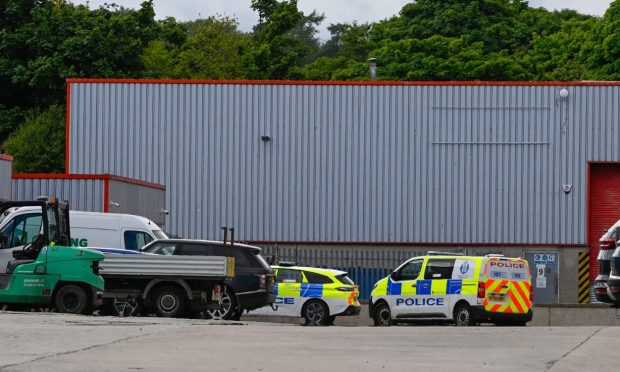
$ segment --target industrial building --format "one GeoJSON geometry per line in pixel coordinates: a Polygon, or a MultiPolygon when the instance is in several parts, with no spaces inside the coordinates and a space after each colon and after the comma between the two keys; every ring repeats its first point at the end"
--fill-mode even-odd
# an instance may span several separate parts
{"type": "Polygon", "coordinates": [[[535,299],[539,302],[584,302],[583,285],[589,275],[577,270],[578,261],[590,253],[591,279],[596,273],[597,242],[604,229],[620,218],[620,84],[612,82],[542,83],[507,82],[333,82],[116,80],[68,79],[66,161],[68,174],[113,174],[165,186],[166,229],[173,234],[190,238],[219,239],[220,226],[234,226],[239,239],[252,242],[283,258],[302,260],[304,264],[324,264],[348,269],[364,288],[409,256],[433,249],[481,254],[491,252],[526,257],[534,270],[535,299]]]}

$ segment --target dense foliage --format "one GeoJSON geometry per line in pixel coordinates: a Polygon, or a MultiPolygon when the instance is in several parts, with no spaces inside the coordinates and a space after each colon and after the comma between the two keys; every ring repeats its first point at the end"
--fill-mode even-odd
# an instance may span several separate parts
{"type": "Polygon", "coordinates": [[[172,18],[156,21],[152,1],[145,1],[135,10],[109,5],[94,9],[61,0],[0,0],[0,140],[7,152],[16,156],[15,171],[62,171],[64,166],[61,146],[64,122],[59,112],[65,100],[65,79],[73,77],[112,78],[268,79],[367,80],[369,76],[367,58],[377,58],[379,80],[620,80],[620,0],[614,0],[602,18],[584,15],[568,10],[551,12],[541,8],[532,8],[523,0],[415,0],[404,6],[397,16],[372,24],[332,24],[328,28],[332,38],[321,44],[315,30],[325,17],[315,12],[306,15],[298,9],[297,0],[247,0],[249,6],[259,14],[259,22],[251,32],[242,32],[236,19],[213,16],[188,22],[179,22],[172,18]]]}

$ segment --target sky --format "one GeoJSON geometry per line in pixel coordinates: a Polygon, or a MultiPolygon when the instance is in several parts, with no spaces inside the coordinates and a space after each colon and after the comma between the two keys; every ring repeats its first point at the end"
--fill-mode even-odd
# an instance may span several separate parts
{"type": "MultiPolygon", "coordinates": [[[[319,13],[323,13],[326,17],[319,29],[319,38],[324,41],[330,38],[327,26],[332,23],[350,23],[354,21],[361,23],[378,21],[398,14],[399,10],[410,0],[298,0],[298,8],[307,14],[316,9],[319,13]]],[[[153,0],[157,18],[162,19],[170,16],[180,21],[185,21],[217,15],[237,18],[243,31],[250,31],[258,21],[258,16],[250,7],[250,0],[153,0]]],[[[529,4],[533,7],[544,7],[551,10],[568,8],[576,10],[581,13],[602,16],[612,0],[530,0],[529,4]]],[[[89,4],[91,8],[100,6],[105,3],[114,3],[130,8],[138,8],[142,0],[71,0],[74,4],[89,4]]]]}

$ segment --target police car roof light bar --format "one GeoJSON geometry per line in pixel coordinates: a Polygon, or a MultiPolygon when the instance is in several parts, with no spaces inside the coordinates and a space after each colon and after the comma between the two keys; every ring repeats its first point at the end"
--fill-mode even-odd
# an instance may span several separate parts
{"type": "Polygon", "coordinates": [[[466,255],[464,253],[456,252],[449,252],[433,251],[429,251],[428,250],[427,255],[432,256],[462,256],[466,255]]]}
{"type": "Polygon", "coordinates": [[[506,257],[505,255],[501,254],[486,254],[485,257],[506,257]]]}

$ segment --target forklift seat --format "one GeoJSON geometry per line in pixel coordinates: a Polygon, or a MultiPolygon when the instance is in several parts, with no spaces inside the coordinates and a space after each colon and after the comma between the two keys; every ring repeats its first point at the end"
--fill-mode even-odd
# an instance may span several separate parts
{"type": "Polygon", "coordinates": [[[8,262],[6,272],[8,274],[12,274],[13,270],[18,266],[24,264],[28,264],[33,262],[36,260],[13,260],[8,262]]]}

